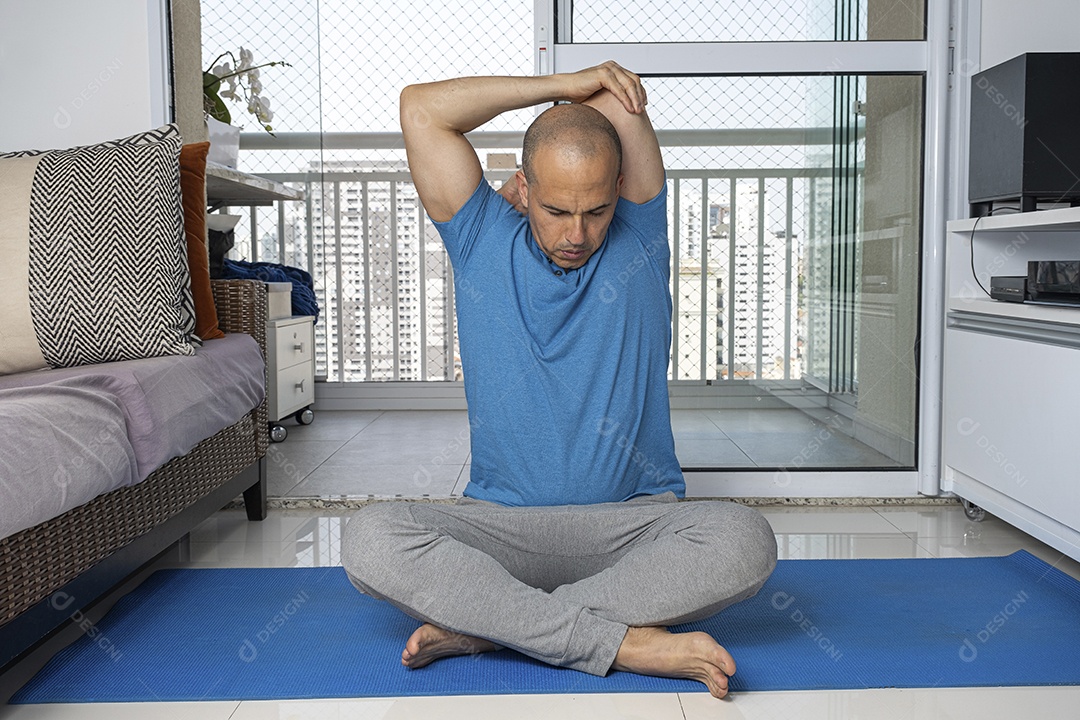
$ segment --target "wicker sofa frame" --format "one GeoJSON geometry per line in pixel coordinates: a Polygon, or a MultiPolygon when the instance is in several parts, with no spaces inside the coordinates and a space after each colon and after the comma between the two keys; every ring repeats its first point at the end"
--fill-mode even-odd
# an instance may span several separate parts
{"type": "MultiPolygon", "coordinates": [[[[22,660],[78,618],[200,523],[242,493],[249,520],[262,520],[266,515],[266,485],[267,413],[265,401],[238,422],[201,442],[186,455],[172,459],[140,483],[108,493],[60,516],[0,540],[0,675],[7,675],[22,660]]],[[[266,357],[266,286],[256,281],[216,280],[211,282],[221,329],[227,333],[236,332],[253,335],[266,357]]]]}

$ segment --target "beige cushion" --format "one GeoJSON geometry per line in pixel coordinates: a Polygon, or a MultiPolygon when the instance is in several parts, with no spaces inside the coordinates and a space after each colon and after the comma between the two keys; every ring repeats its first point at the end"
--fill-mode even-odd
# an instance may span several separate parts
{"type": "Polygon", "coordinates": [[[61,367],[166,355],[193,355],[196,335],[181,204],[179,158],[182,139],[175,124],[102,144],[54,151],[24,151],[0,155],[0,288],[0,374],[50,367],[61,367]]]}

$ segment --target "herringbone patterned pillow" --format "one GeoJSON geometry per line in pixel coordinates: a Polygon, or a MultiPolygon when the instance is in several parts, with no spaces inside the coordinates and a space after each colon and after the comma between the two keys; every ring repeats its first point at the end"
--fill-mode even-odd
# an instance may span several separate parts
{"type": "Polygon", "coordinates": [[[53,151],[25,151],[0,155],[0,329],[0,374],[50,367],[62,367],[167,355],[194,355],[194,315],[183,228],[179,168],[181,137],[177,125],[167,125],[152,131],[96,145],[53,151]]]}

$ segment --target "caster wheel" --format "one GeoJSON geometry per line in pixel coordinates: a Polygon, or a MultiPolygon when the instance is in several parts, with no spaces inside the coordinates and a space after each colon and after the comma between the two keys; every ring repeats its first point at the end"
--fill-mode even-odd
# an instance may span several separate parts
{"type": "Polygon", "coordinates": [[[966,517],[973,522],[980,522],[984,520],[987,512],[982,508],[966,500],[962,500],[962,503],[966,517]]]}
{"type": "Polygon", "coordinates": [[[288,433],[286,428],[278,424],[275,424],[270,427],[270,438],[273,442],[278,443],[283,442],[287,437],[288,433]]]}
{"type": "Polygon", "coordinates": [[[305,408],[295,413],[294,416],[297,422],[302,425],[309,425],[313,422],[314,414],[310,408],[305,408]]]}

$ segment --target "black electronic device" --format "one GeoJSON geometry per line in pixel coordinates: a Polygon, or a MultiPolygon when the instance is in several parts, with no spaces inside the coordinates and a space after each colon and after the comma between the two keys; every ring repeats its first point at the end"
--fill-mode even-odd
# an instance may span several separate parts
{"type": "Polygon", "coordinates": [[[1026,298],[1027,276],[991,276],[990,294],[993,299],[1010,302],[1024,302],[1026,298]]]}
{"type": "Polygon", "coordinates": [[[1030,300],[1036,302],[1043,302],[1073,304],[1080,304],[1080,260],[1041,260],[1028,262],[1027,293],[1030,300]]]}
{"type": "Polygon", "coordinates": [[[973,75],[971,89],[969,168],[969,197],[972,217],[989,214],[995,202],[1010,201],[1018,203],[1023,211],[1035,210],[1039,202],[1080,204],[1080,186],[1074,173],[1080,166],[1080,134],[1076,131],[1080,117],[1080,53],[1048,53],[1027,53],[973,75]]]}

